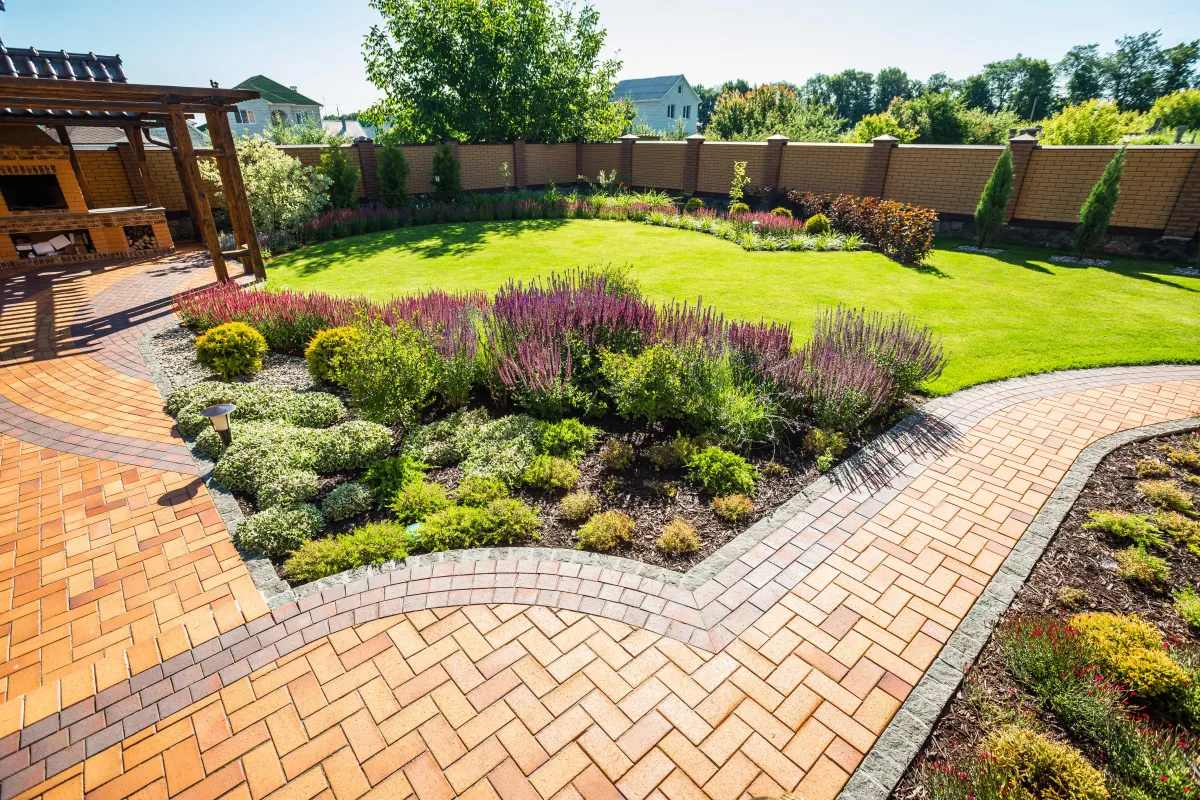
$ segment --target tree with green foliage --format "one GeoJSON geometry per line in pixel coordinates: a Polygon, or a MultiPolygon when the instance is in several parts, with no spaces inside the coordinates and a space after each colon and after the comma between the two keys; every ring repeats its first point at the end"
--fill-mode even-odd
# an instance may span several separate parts
{"type": "Polygon", "coordinates": [[[1121,110],[1147,111],[1159,95],[1162,58],[1158,42],[1160,32],[1156,31],[1124,36],[1117,40],[1117,50],[1105,59],[1106,77],[1111,95],[1121,110]]]}
{"type": "Polygon", "coordinates": [[[1200,129],[1200,88],[1183,90],[1158,98],[1148,114],[1149,118],[1155,120],[1161,119],[1164,126],[1170,130],[1184,125],[1187,129],[1200,129]]]}
{"type": "Polygon", "coordinates": [[[919,88],[914,94],[937,93],[949,92],[953,94],[962,93],[964,89],[964,82],[949,78],[945,72],[933,73],[919,88]]]}
{"type": "Polygon", "coordinates": [[[981,109],[964,108],[958,113],[966,128],[964,143],[978,145],[989,144],[994,145],[1005,144],[1011,136],[1014,129],[1018,129],[1025,125],[1025,121],[1013,110],[1001,110],[989,113],[981,109]]]}
{"type": "Polygon", "coordinates": [[[1073,46],[1056,65],[1055,70],[1058,77],[1065,82],[1066,94],[1063,99],[1067,105],[1075,105],[1103,96],[1105,90],[1103,61],[1098,52],[1098,44],[1073,46]]]}
{"type": "Polygon", "coordinates": [[[751,87],[743,78],[724,82],[719,86],[712,87],[696,84],[693,88],[699,99],[697,107],[697,124],[701,126],[707,126],[715,109],[718,100],[721,95],[727,92],[737,91],[743,93],[750,91],[751,87]]]}
{"type": "Polygon", "coordinates": [[[848,69],[829,78],[829,87],[834,97],[837,116],[845,118],[851,124],[855,124],[864,116],[874,110],[874,100],[875,78],[871,73],[858,70],[848,69]]]}
{"type": "Polygon", "coordinates": [[[433,199],[437,202],[452,204],[456,202],[462,194],[461,179],[461,164],[451,143],[444,141],[436,147],[432,161],[433,199]]]}
{"type": "Polygon", "coordinates": [[[348,151],[339,143],[332,143],[327,146],[322,154],[321,161],[317,171],[329,181],[328,195],[331,207],[335,209],[353,209],[358,207],[356,188],[361,172],[351,165],[348,151]]]}
{"type": "Polygon", "coordinates": [[[1036,117],[1038,112],[1046,113],[1052,105],[1054,82],[1054,73],[1048,61],[1029,58],[1018,54],[1015,58],[988,63],[980,74],[968,80],[971,97],[966,98],[967,107],[982,108],[989,111],[1011,109],[1026,117],[1036,117]]]}
{"type": "Polygon", "coordinates": [[[388,146],[380,153],[378,173],[381,201],[385,207],[393,209],[406,208],[411,202],[407,187],[410,168],[402,150],[398,147],[388,146]]]}
{"type": "Polygon", "coordinates": [[[1195,67],[1200,58],[1200,39],[1189,42],[1184,42],[1161,51],[1161,59],[1162,63],[1160,83],[1158,90],[1160,95],[1165,95],[1194,87],[1196,78],[1195,67]]]}
{"type": "Polygon", "coordinates": [[[800,88],[797,94],[802,101],[819,106],[836,106],[836,96],[831,85],[831,77],[822,73],[817,73],[809,78],[800,88]]]}
{"type": "Polygon", "coordinates": [[[1135,112],[1122,112],[1115,103],[1093,99],[1078,105],[1065,107],[1044,121],[1040,139],[1042,144],[1053,145],[1111,145],[1119,143],[1124,135],[1136,132],[1142,118],[1135,112]]]}
{"type": "Polygon", "coordinates": [[[1005,212],[1013,189],[1014,171],[1010,149],[1006,147],[998,159],[991,175],[983,190],[975,212],[975,220],[979,247],[985,247],[997,234],[1004,222],[1005,212]]]}
{"type": "Polygon", "coordinates": [[[795,91],[783,84],[766,84],[745,92],[734,90],[722,93],[705,132],[711,139],[730,141],[761,141],[772,135],[778,134],[786,136],[793,141],[836,141],[839,137],[844,120],[837,118],[831,107],[814,105],[800,99],[795,91]]]}
{"type": "Polygon", "coordinates": [[[285,117],[280,116],[273,118],[266,130],[266,136],[276,145],[319,145],[328,144],[344,141],[339,135],[326,132],[318,120],[308,120],[298,123],[289,122],[285,117]]]}
{"type": "MultiPolygon", "coordinates": [[[[303,224],[321,211],[328,203],[329,182],[327,178],[279,149],[271,140],[258,135],[245,138],[239,142],[237,156],[256,229],[261,232],[298,231],[303,224]]],[[[216,162],[206,159],[199,162],[201,175],[208,182],[220,184],[220,175],[216,162]]]]}
{"type": "Polygon", "coordinates": [[[894,100],[887,113],[895,118],[901,127],[918,132],[916,142],[924,144],[955,144],[964,142],[968,129],[962,115],[964,108],[963,102],[948,92],[925,94],[910,100],[894,100]]]}
{"type": "Polygon", "coordinates": [[[520,138],[536,142],[573,141],[613,127],[612,91],[621,62],[600,57],[607,36],[595,8],[540,0],[369,0],[369,5],[383,17],[382,25],[373,25],[363,44],[368,77],[384,96],[362,116],[365,121],[378,126],[391,125],[391,139],[426,142],[452,136],[466,142],[500,142],[520,138]]]}
{"type": "Polygon", "coordinates": [[[895,98],[910,99],[914,94],[914,82],[909,79],[905,71],[897,67],[889,67],[880,70],[875,77],[874,94],[874,111],[883,112],[895,98]]]}
{"type": "Polygon", "coordinates": [[[1120,185],[1124,172],[1125,148],[1121,147],[1106,167],[1103,174],[1092,190],[1080,211],[1079,220],[1074,232],[1074,248],[1077,256],[1084,257],[1093,250],[1107,231],[1114,209],[1119,199],[1120,185]]]}
{"type": "Polygon", "coordinates": [[[903,143],[913,142],[917,136],[917,131],[903,127],[888,113],[868,115],[862,118],[850,133],[846,135],[845,141],[857,143],[868,143],[878,136],[887,135],[893,136],[903,143]]]}
{"type": "Polygon", "coordinates": [[[994,111],[995,107],[992,101],[991,92],[987,79],[981,74],[968,76],[963,83],[961,91],[956,94],[967,108],[981,109],[988,112],[994,111]]]}

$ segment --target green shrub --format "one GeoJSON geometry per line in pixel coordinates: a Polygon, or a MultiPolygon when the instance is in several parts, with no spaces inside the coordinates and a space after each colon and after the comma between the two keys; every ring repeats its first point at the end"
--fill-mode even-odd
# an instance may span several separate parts
{"type": "Polygon", "coordinates": [[[310,470],[298,469],[284,469],[266,479],[257,489],[256,499],[259,509],[265,509],[277,506],[291,506],[316,496],[320,491],[318,475],[310,470]]]}
{"type": "Polygon", "coordinates": [[[245,323],[229,322],[210,329],[195,340],[195,348],[197,359],[201,365],[213,371],[225,381],[257,373],[262,367],[262,357],[267,351],[266,341],[259,332],[245,323]]]}
{"type": "Polygon", "coordinates": [[[439,357],[421,333],[406,323],[398,321],[392,326],[376,323],[363,330],[358,347],[352,349],[344,361],[341,372],[346,387],[354,403],[359,406],[365,418],[384,424],[411,423],[419,412],[429,404],[438,382],[439,357]]]}
{"type": "Polygon", "coordinates": [[[1066,608],[1078,608],[1086,605],[1090,603],[1092,599],[1090,594],[1085,590],[1074,587],[1068,585],[1059,587],[1056,591],[1055,596],[1060,605],[1066,608]]]}
{"type": "Polygon", "coordinates": [[[589,491],[581,491],[568,494],[558,503],[558,511],[561,518],[569,522],[577,522],[589,518],[598,513],[600,506],[599,500],[595,494],[589,491]]]}
{"type": "Polygon", "coordinates": [[[690,438],[677,435],[675,439],[667,442],[652,445],[646,448],[646,456],[656,470],[661,471],[682,467],[690,456],[698,449],[696,443],[690,438]]]}
{"type": "Polygon", "coordinates": [[[606,468],[613,470],[623,470],[631,466],[634,458],[634,448],[626,442],[616,439],[608,439],[601,448],[600,457],[603,464],[606,468]]]}
{"type": "Polygon", "coordinates": [[[688,479],[710,494],[719,496],[737,493],[750,494],[754,492],[759,475],[757,468],[750,464],[741,456],[714,446],[710,446],[689,456],[686,463],[688,479]]]}
{"type": "Polygon", "coordinates": [[[437,422],[415,427],[408,431],[402,444],[402,452],[412,454],[422,462],[436,466],[451,466],[459,463],[467,457],[472,444],[491,421],[483,408],[467,411],[457,411],[437,422]]]}
{"type": "MultiPolygon", "coordinates": [[[[194,442],[194,446],[197,451],[208,458],[215,461],[222,455],[227,446],[218,433],[211,425],[197,433],[194,442]]],[[[231,425],[231,435],[233,435],[233,430],[238,425],[231,425]]]]}
{"type": "Polygon", "coordinates": [[[401,523],[419,522],[448,507],[450,503],[445,489],[441,484],[426,481],[408,483],[392,497],[389,507],[401,523]]]}
{"type": "Polygon", "coordinates": [[[496,478],[485,475],[473,475],[464,478],[459,484],[455,492],[455,500],[464,505],[478,507],[485,506],[489,503],[509,496],[509,489],[503,482],[496,478]]]}
{"type": "Polygon", "coordinates": [[[213,470],[213,477],[231,491],[245,493],[257,496],[266,489],[265,502],[284,501],[289,493],[310,483],[315,485],[315,477],[287,477],[285,473],[300,471],[315,472],[316,454],[307,439],[314,431],[298,428],[285,423],[267,421],[246,423],[235,428],[233,441],[221,456],[213,470]]]}
{"type": "Polygon", "coordinates": [[[1109,794],[1103,773],[1096,769],[1079,750],[1065,743],[1055,741],[1026,728],[1014,726],[1005,726],[987,736],[980,747],[991,756],[996,770],[1006,779],[1004,797],[1015,800],[1107,800],[1109,794]]]}
{"type": "Polygon", "coordinates": [[[700,197],[691,197],[686,201],[684,208],[684,212],[694,212],[702,209],[705,207],[704,202],[700,197]]]}
{"type": "Polygon", "coordinates": [[[488,525],[484,540],[481,544],[488,546],[508,546],[524,543],[537,538],[542,521],[536,510],[526,502],[513,498],[502,498],[491,502],[483,508],[488,525]]]}
{"type": "Polygon", "coordinates": [[[1013,187],[1014,171],[1010,149],[1006,147],[999,157],[979,199],[975,214],[978,247],[983,248],[994,238],[1004,223],[1006,210],[1013,187]]]}
{"type": "Polygon", "coordinates": [[[735,523],[749,516],[754,510],[753,500],[745,494],[732,494],[728,495],[715,497],[710,505],[716,516],[729,522],[735,523]]]}
{"type": "Polygon", "coordinates": [[[450,204],[456,203],[462,194],[461,177],[461,163],[455,152],[452,144],[448,142],[438,144],[433,155],[432,168],[432,197],[435,202],[450,204]]]}
{"type": "Polygon", "coordinates": [[[255,553],[269,557],[281,557],[295,550],[321,532],[324,527],[324,520],[318,508],[309,504],[301,504],[290,507],[276,506],[249,516],[237,526],[235,537],[238,546],[255,553]]]}
{"type": "Polygon", "coordinates": [[[1161,548],[1167,545],[1159,529],[1144,516],[1120,511],[1101,511],[1089,512],[1090,521],[1083,526],[1085,530],[1098,530],[1120,539],[1125,539],[1142,548],[1153,547],[1161,548]]]}
{"type": "Polygon", "coordinates": [[[1168,478],[1171,474],[1171,470],[1168,465],[1157,459],[1140,459],[1136,465],[1136,471],[1138,478],[1145,479],[1168,478]]]}
{"type": "Polygon", "coordinates": [[[223,383],[207,381],[174,392],[168,397],[165,405],[168,413],[175,417],[180,432],[186,436],[195,436],[204,430],[211,429],[211,423],[198,412],[212,405],[231,403],[237,406],[231,417],[234,423],[269,420],[283,422],[307,428],[326,428],[345,415],[345,407],[337,397],[323,392],[299,392],[289,389],[244,383],[223,383]]]}
{"type": "Polygon", "coordinates": [[[535,457],[527,468],[522,477],[522,483],[547,491],[567,490],[573,488],[578,482],[580,475],[579,469],[566,459],[543,454],[535,457]]]}
{"type": "Polygon", "coordinates": [[[1164,588],[1171,574],[1167,560],[1148,553],[1144,548],[1132,546],[1124,550],[1118,551],[1114,556],[1118,564],[1118,573],[1122,578],[1151,590],[1158,590],[1164,588]]]}
{"type": "Polygon", "coordinates": [[[749,205],[743,202],[734,202],[729,207],[729,214],[734,215],[749,214],[751,210],[749,205]]]}
{"type": "Polygon", "coordinates": [[[1040,143],[1046,145],[1116,145],[1125,134],[1140,132],[1138,128],[1144,129],[1140,115],[1135,112],[1122,112],[1116,102],[1091,99],[1082,103],[1064,107],[1042,123],[1043,129],[1039,136],[1040,143]]]}
{"type": "Polygon", "coordinates": [[[484,475],[495,477],[510,486],[517,485],[532,461],[536,452],[541,426],[540,422],[526,415],[512,415],[489,422],[477,429],[471,439],[465,445],[466,455],[461,463],[465,476],[484,475]]]}
{"type": "Polygon", "coordinates": [[[690,413],[695,401],[685,379],[687,367],[681,355],[667,344],[656,344],[635,357],[623,353],[607,352],[602,355],[602,374],[609,384],[619,414],[628,419],[642,419],[651,424],[666,419],[682,419],[690,413]]]}
{"type": "Polygon", "coordinates": [[[774,437],[774,431],[782,416],[779,406],[759,382],[739,378],[740,370],[731,357],[699,357],[691,359],[688,385],[693,386],[688,392],[695,397],[688,412],[687,423],[691,428],[705,432],[718,443],[736,449],[745,449],[753,445],[769,441],[774,437]]]}
{"type": "Polygon", "coordinates": [[[626,514],[618,511],[608,511],[593,515],[577,532],[579,542],[576,549],[606,552],[629,542],[635,526],[634,520],[626,514]]]}
{"type": "Polygon", "coordinates": [[[336,537],[305,541],[292,554],[284,564],[283,573],[286,578],[298,584],[305,584],[352,568],[344,548],[339,545],[336,537]]]}
{"type": "Polygon", "coordinates": [[[1078,224],[1074,232],[1074,244],[1075,254],[1080,257],[1087,256],[1099,243],[1106,233],[1114,210],[1119,198],[1120,185],[1124,172],[1125,148],[1121,147],[1107,166],[1100,180],[1096,183],[1080,211],[1078,224]]]}
{"type": "Polygon", "coordinates": [[[343,385],[344,379],[342,372],[343,366],[351,350],[358,345],[360,338],[358,329],[348,326],[322,330],[316,334],[306,348],[305,355],[309,373],[318,382],[343,385]]]}
{"type": "Polygon", "coordinates": [[[523,544],[536,537],[541,521],[535,510],[522,501],[509,498],[494,501],[482,508],[463,506],[451,506],[426,519],[421,525],[419,534],[421,546],[432,552],[481,546],[511,546],[523,544]]]}
{"type": "Polygon", "coordinates": [[[542,431],[540,447],[541,452],[549,455],[563,458],[576,462],[593,449],[599,432],[597,428],[585,424],[574,418],[567,418],[555,423],[545,425],[542,431]]]}
{"type": "Polygon", "coordinates": [[[1194,520],[1176,512],[1164,511],[1158,511],[1154,518],[1154,524],[1161,530],[1169,534],[1179,543],[1184,545],[1194,554],[1200,556],[1200,521],[1194,520]]]}
{"type": "Polygon", "coordinates": [[[288,578],[297,583],[306,583],[362,566],[377,565],[406,558],[408,554],[409,537],[404,526],[393,522],[382,522],[365,525],[339,537],[308,541],[299,548],[284,565],[284,572],[288,578]]]}
{"type": "Polygon", "coordinates": [[[392,209],[399,209],[409,207],[411,200],[407,188],[410,169],[402,149],[393,145],[380,150],[378,174],[380,197],[383,206],[392,209]]]}
{"type": "Polygon", "coordinates": [[[1171,691],[1187,681],[1186,673],[1172,659],[1164,647],[1160,634],[1154,625],[1134,615],[1122,615],[1107,613],[1087,613],[1074,616],[1071,621],[1098,665],[1105,674],[1143,696],[1156,696],[1171,691]]]}
{"type": "Polygon", "coordinates": [[[1151,503],[1166,510],[1187,514],[1193,513],[1194,508],[1193,500],[1190,495],[1182,490],[1175,482],[1163,480],[1139,481],[1137,488],[1151,503]]]}
{"type": "Polygon", "coordinates": [[[364,483],[353,481],[348,481],[335,487],[326,494],[321,506],[322,514],[327,521],[334,522],[356,516],[368,511],[373,507],[374,498],[371,489],[364,483]]]}
{"type": "Polygon", "coordinates": [[[381,499],[390,499],[408,485],[422,481],[428,466],[411,455],[406,455],[380,460],[371,465],[364,476],[364,481],[373,488],[376,496],[381,499]]]}
{"type": "Polygon", "coordinates": [[[771,215],[783,217],[790,219],[794,217],[793,212],[787,208],[781,207],[777,207],[769,211],[771,215]]]}
{"type": "Polygon", "coordinates": [[[1164,127],[1168,129],[1173,129],[1183,126],[1191,130],[1200,129],[1200,87],[1184,89],[1158,98],[1146,116],[1150,119],[1161,119],[1164,127]]]}
{"type": "MultiPolygon", "coordinates": [[[[1175,465],[1186,469],[1195,470],[1200,470],[1200,449],[1190,446],[1186,448],[1175,448],[1168,445],[1160,448],[1166,454],[1168,459],[1175,465]]],[[[1169,474],[1169,468],[1166,473],[1169,474]]]]}
{"type": "Polygon", "coordinates": [[[354,420],[314,433],[312,445],[315,451],[315,468],[317,472],[324,474],[361,470],[382,459],[386,458],[392,447],[392,437],[389,429],[375,423],[359,420],[354,420]]]}
{"type": "Polygon", "coordinates": [[[669,555],[687,555],[698,551],[701,546],[701,541],[695,527],[681,517],[676,517],[663,527],[662,532],[655,545],[658,550],[669,555]]]}
{"type": "Polygon", "coordinates": [[[826,234],[831,231],[831,226],[828,218],[823,214],[818,213],[808,218],[805,223],[805,233],[812,236],[826,234]]]}
{"type": "Polygon", "coordinates": [[[1174,606],[1182,618],[1193,628],[1200,628],[1200,596],[1189,582],[1173,595],[1174,606]]]}

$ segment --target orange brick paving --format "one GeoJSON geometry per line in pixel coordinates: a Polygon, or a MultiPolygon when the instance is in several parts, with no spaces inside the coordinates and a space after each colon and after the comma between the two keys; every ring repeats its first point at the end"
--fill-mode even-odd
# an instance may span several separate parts
{"type": "MultiPolygon", "coordinates": [[[[1163,367],[1108,372],[1088,386],[1053,376],[1025,380],[1025,394],[964,393],[962,418],[974,420],[952,448],[926,466],[911,465],[903,490],[878,493],[877,507],[838,503],[797,523],[798,533],[828,544],[831,553],[725,645],[710,627],[707,648],[604,616],[560,607],[578,581],[532,565],[554,594],[517,593],[550,605],[504,602],[452,605],[443,591],[439,607],[384,614],[388,602],[433,604],[433,581],[459,574],[454,564],[403,584],[428,586],[423,597],[394,596],[385,584],[341,587],[263,615],[237,558],[202,486],[191,477],[54,452],[0,439],[0,520],[9,557],[1,586],[14,610],[4,617],[10,662],[38,641],[43,662],[68,663],[104,647],[115,656],[35,687],[0,708],[0,797],[187,798],[696,797],[733,798],[793,791],[810,800],[834,798],[1083,447],[1112,432],[1192,415],[1200,409],[1200,369],[1163,367]],[[61,620],[83,607],[79,637],[55,648],[43,631],[48,620],[61,620]]],[[[16,671],[7,676],[8,697],[16,698],[16,671]]]]}

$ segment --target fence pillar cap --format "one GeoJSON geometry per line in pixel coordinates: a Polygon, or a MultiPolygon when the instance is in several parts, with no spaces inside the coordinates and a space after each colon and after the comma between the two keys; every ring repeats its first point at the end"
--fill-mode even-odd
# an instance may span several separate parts
{"type": "Polygon", "coordinates": [[[1029,133],[1023,133],[1009,139],[1009,143],[1031,143],[1035,144],[1039,141],[1036,135],[1029,133]]]}
{"type": "Polygon", "coordinates": [[[900,140],[896,137],[888,134],[884,134],[872,139],[872,144],[877,144],[894,145],[898,144],[900,140]]]}
{"type": "Polygon", "coordinates": [[[789,137],[779,134],[775,134],[768,137],[766,142],[781,142],[785,144],[790,141],[789,137]]]}
{"type": "Polygon", "coordinates": [[[700,143],[706,141],[706,137],[700,133],[696,133],[686,137],[685,141],[692,142],[696,142],[700,143]]]}
{"type": "Polygon", "coordinates": [[[640,137],[634,134],[630,133],[619,137],[619,141],[628,141],[633,142],[637,141],[640,137]]]}

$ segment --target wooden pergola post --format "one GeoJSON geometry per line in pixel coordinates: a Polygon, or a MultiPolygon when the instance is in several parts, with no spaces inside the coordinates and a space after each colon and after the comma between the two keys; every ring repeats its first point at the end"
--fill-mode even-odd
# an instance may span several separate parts
{"type": "Polygon", "coordinates": [[[146,193],[148,205],[155,207],[160,205],[155,185],[149,171],[145,148],[143,139],[142,128],[138,126],[125,126],[124,131],[129,143],[137,165],[141,181],[146,193]]]}
{"type": "Polygon", "coordinates": [[[178,151],[182,165],[180,173],[185,195],[191,198],[190,203],[195,209],[194,221],[198,226],[201,237],[210,253],[216,275],[219,281],[228,283],[229,277],[209,200],[205,193],[196,155],[182,108],[178,105],[170,105],[170,128],[174,134],[174,147],[178,151]]]}
{"type": "Polygon", "coordinates": [[[245,266],[249,266],[257,280],[266,280],[266,273],[250,206],[237,156],[236,146],[229,123],[227,111],[216,109],[205,113],[208,129],[221,171],[224,197],[238,241],[238,249],[247,251],[239,256],[245,266]]]}
{"type": "Polygon", "coordinates": [[[57,125],[55,128],[60,144],[66,146],[69,152],[69,159],[78,184],[82,193],[85,204],[89,209],[94,207],[77,154],[72,144],[67,127],[63,125],[57,125]]]}

